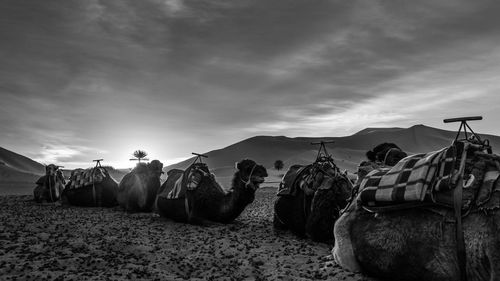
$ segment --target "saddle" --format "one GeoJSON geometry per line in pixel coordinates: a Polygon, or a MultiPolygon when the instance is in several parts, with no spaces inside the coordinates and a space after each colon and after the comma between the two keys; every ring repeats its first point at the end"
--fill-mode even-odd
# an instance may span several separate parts
{"type": "Polygon", "coordinates": [[[312,164],[304,166],[300,165],[292,165],[283,177],[278,189],[277,194],[278,196],[282,196],[286,195],[295,196],[300,188],[307,196],[312,196],[320,185],[324,178],[324,174],[326,174],[328,170],[333,170],[335,175],[342,175],[342,174],[336,165],[331,161],[326,160],[322,161],[317,161],[312,164]]]}
{"type": "Polygon", "coordinates": [[[105,168],[101,167],[93,167],[95,168],[81,169],[76,169],[72,171],[69,179],[70,183],[68,186],[69,189],[76,189],[94,185],[102,182],[105,178],[109,177],[109,174],[105,168]]]}
{"type": "Polygon", "coordinates": [[[283,177],[280,183],[277,193],[278,196],[282,196],[287,195],[295,196],[298,189],[304,190],[309,189],[312,184],[313,180],[312,174],[311,172],[312,164],[304,166],[302,165],[292,165],[287,171],[283,177]]]}
{"type": "Polygon", "coordinates": [[[168,193],[166,197],[168,199],[178,199],[185,198],[187,190],[191,191],[196,189],[201,181],[202,177],[206,175],[211,175],[208,166],[204,163],[195,163],[191,165],[184,171],[176,169],[168,172],[169,176],[173,181],[173,188],[168,193]]]}
{"type": "Polygon", "coordinates": [[[426,206],[444,206],[453,209],[455,203],[454,192],[457,186],[459,177],[463,176],[462,187],[461,206],[462,210],[469,210],[473,207],[478,209],[485,208],[495,208],[488,206],[495,202],[489,202],[491,195],[495,190],[495,184],[500,174],[500,167],[494,157],[482,152],[482,147],[465,141],[459,141],[438,151],[428,153],[409,156],[401,160],[398,164],[391,168],[383,168],[372,171],[363,179],[359,186],[360,191],[357,199],[366,210],[376,212],[403,209],[426,206]]]}

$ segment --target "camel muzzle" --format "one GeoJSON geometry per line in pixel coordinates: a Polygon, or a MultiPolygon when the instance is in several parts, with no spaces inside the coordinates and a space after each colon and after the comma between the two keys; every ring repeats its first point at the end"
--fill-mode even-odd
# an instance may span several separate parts
{"type": "Polygon", "coordinates": [[[265,181],[264,177],[257,176],[253,176],[251,179],[252,183],[256,184],[260,184],[264,182],[265,181]]]}

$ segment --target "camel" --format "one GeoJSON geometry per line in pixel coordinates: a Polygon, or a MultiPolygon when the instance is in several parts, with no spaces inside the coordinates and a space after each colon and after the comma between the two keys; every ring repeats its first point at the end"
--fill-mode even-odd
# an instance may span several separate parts
{"type": "MultiPolygon", "coordinates": [[[[364,181],[360,187],[360,193],[336,222],[334,227],[335,243],[332,253],[337,263],[347,270],[364,273],[385,280],[450,280],[489,281],[500,280],[500,205],[500,182],[498,178],[500,171],[500,156],[478,152],[465,148],[460,165],[459,172],[454,172],[458,179],[456,183],[451,181],[451,198],[446,192],[432,193],[432,201],[427,204],[425,199],[420,207],[411,207],[390,211],[382,211],[374,212],[362,204],[361,197],[364,181]],[[448,204],[443,203],[443,198],[448,198],[448,204]],[[452,208],[458,201],[458,208],[452,208]]],[[[367,176],[375,175],[376,171],[367,176]]]]}
{"type": "Polygon", "coordinates": [[[93,168],[85,169],[79,169],[73,170],[69,181],[66,185],[62,194],[62,199],[64,204],[79,206],[96,207],[112,207],[117,205],[118,183],[109,174],[105,168],[99,165],[93,168]]]}
{"type": "Polygon", "coordinates": [[[231,190],[227,191],[223,190],[209,171],[207,166],[202,163],[196,163],[191,166],[185,171],[174,169],[167,172],[168,177],[165,183],[161,186],[157,199],[157,210],[161,216],[180,222],[184,222],[194,224],[203,224],[209,221],[221,223],[229,223],[233,221],[242,213],[246,206],[254,201],[256,191],[260,184],[264,182],[264,178],[268,176],[266,168],[252,160],[244,159],[236,164],[237,170],[233,176],[231,190]]]}
{"type": "Polygon", "coordinates": [[[373,148],[373,149],[366,152],[366,156],[368,160],[364,160],[359,164],[357,174],[357,183],[369,172],[375,169],[380,168],[386,166],[392,167],[393,166],[402,159],[407,156],[407,153],[401,150],[397,145],[393,143],[389,143],[385,142],[378,145],[373,148]]]}
{"type": "Polygon", "coordinates": [[[61,167],[53,164],[45,166],[46,174],[38,179],[36,183],[37,185],[34,190],[34,200],[39,203],[45,202],[54,202],[59,200],[61,196],[62,191],[64,187],[65,181],[64,176],[62,170],[58,169],[61,167]]]}
{"type": "Polygon", "coordinates": [[[151,212],[159,189],[161,184],[160,181],[160,177],[162,173],[163,164],[159,160],[154,160],[149,163],[138,163],[136,167],[129,173],[125,175],[119,184],[117,199],[119,205],[129,212],[151,212]]]}
{"type": "Polygon", "coordinates": [[[349,179],[331,162],[317,162],[308,166],[293,165],[286,174],[291,174],[291,178],[287,179],[287,175],[284,176],[282,188],[285,192],[278,191],[278,196],[274,205],[274,217],[273,222],[275,230],[289,230],[296,235],[300,237],[308,237],[315,241],[325,242],[333,240],[333,228],[335,220],[339,217],[339,213],[346,205],[351,194],[352,185],[349,179]],[[301,184],[302,179],[311,179],[309,184],[301,184]],[[294,190],[289,192],[288,187],[294,190]],[[305,172],[301,172],[303,168],[305,172]]]}

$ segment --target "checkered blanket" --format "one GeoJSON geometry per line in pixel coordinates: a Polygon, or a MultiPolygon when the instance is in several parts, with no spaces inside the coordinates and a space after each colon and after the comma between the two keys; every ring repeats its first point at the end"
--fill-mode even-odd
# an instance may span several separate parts
{"type": "Polygon", "coordinates": [[[166,199],[176,199],[185,198],[186,192],[189,190],[195,190],[198,186],[201,181],[202,177],[210,174],[208,168],[205,164],[199,163],[195,163],[197,164],[192,165],[187,169],[180,175],[171,175],[179,177],[174,181],[174,186],[171,191],[167,194],[166,199]]]}
{"type": "Polygon", "coordinates": [[[76,169],[71,172],[69,188],[72,189],[83,188],[81,187],[89,186],[93,184],[97,184],[103,181],[109,175],[105,168],[99,167],[94,168],[82,169],[76,169]]]}
{"type": "Polygon", "coordinates": [[[452,189],[453,185],[451,184],[452,178],[455,172],[456,150],[454,146],[450,146],[437,151],[424,154],[418,154],[406,157],[399,162],[392,168],[384,168],[375,170],[366,175],[360,184],[360,193],[359,198],[363,205],[368,206],[372,206],[403,203],[413,201],[422,201],[430,188],[437,191],[442,190],[452,189]]]}

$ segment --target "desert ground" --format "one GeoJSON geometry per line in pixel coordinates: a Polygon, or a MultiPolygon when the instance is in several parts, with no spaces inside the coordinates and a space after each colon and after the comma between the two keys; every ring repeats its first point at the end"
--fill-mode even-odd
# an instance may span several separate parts
{"type": "Polygon", "coordinates": [[[214,224],[199,226],[177,223],[160,217],[153,213],[127,213],[118,208],[87,208],[62,206],[58,204],[36,204],[29,195],[0,195],[0,279],[6,280],[234,280],[376,280],[361,275],[347,272],[336,265],[331,256],[332,245],[317,243],[298,238],[289,233],[275,233],[272,226],[273,203],[276,188],[264,187],[257,191],[255,200],[234,223],[228,225],[214,224]]]}

